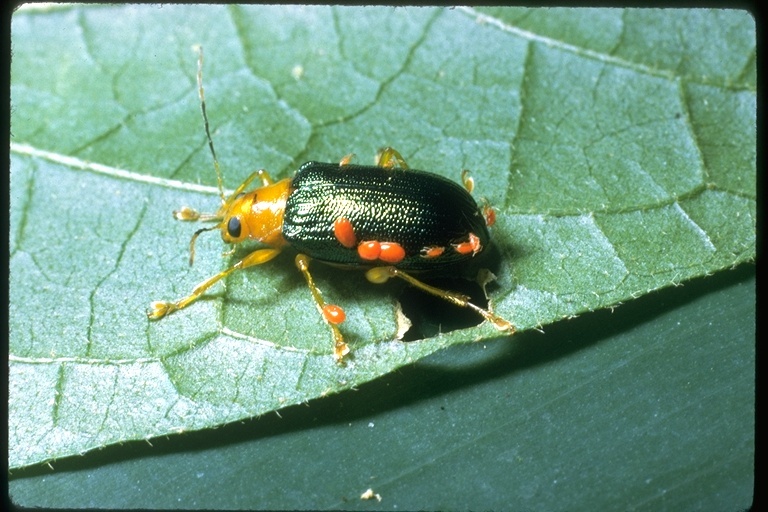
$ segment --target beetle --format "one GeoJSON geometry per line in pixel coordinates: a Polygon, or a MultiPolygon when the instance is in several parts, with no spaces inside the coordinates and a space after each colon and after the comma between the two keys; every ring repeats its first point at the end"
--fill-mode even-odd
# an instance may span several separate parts
{"type": "Polygon", "coordinates": [[[511,334],[516,330],[509,321],[470,302],[470,297],[434,287],[413,276],[454,276],[463,272],[491,243],[488,229],[495,217],[490,206],[479,207],[470,194],[474,184],[466,171],[462,174],[463,186],[436,174],[410,169],[400,153],[389,147],[380,150],[373,166],[351,164],[354,155],[347,155],[338,163],[307,162],[300,167],[293,177],[276,181],[263,169],[253,173],[228,197],[223,192],[223,182],[210,133],[202,82],[203,49],[198,47],[198,90],[209,148],[212,154],[222,202],[216,214],[202,214],[186,206],[173,214],[179,220],[216,222],[213,226],[196,230],[190,242],[190,265],[193,261],[195,240],[203,231],[220,230],[223,241],[229,245],[254,240],[262,245],[228,268],[198,284],[189,295],[174,302],[154,301],[146,314],[153,321],[190,305],[216,283],[236,271],[269,262],[289,246],[296,251],[295,264],[304,277],[319,311],[332,332],[335,359],[342,361],[349,349],[338,326],[346,317],[342,307],[326,303],[309,270],[311,259],[345,269],[362,269],[370,282],[383,283],[394,277],[404,280],[412,286],[459,306],[472,309],[499,330],[511,334]],[[261,186],[245,192],[256,179],[261,186]]]}

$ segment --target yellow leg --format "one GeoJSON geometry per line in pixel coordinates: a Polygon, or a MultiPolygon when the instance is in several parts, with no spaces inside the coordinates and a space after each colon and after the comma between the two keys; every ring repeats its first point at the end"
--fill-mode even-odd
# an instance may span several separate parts
{"type": "Polygon", "coordinates": [[[345,155],[340,161],[339,166],[342,167],[349,165],[355,156],[354,152],[349,154],[345,155]]]}
{"type": "Polygon", "coordinates": [[[273,183],[266,170],[261,169],[253,173],[246,178],[230,196],[223,201],[221,210],[217,213],[222,214],[222,210],[229,206],[250,184],[254,179],[259,178],[264,186],[273,183]]]}
{"type": "Polygon", "coordinates": [[[380,149],[376,156],[375,163],[376,166],[387,168],[392,168],[396,165],[400,168],[405,170],[409,168],[405,161],[398,151],[390,147],[387,147],[380,149]]]}
{"type": "Polygon", "coordinates": [[[331,329],[334,343],[334,355],[337,361],[341,362],[344,356],[349,353],[350,349],[343,339],[343,337],[338,327],[329,320],[329,306],[335,310],[341,310],[337,306],[329,305],[325,302],[309,271],[309,259],[306,255],[298,254],[295,259],[295,264],[305,278],[314,300],[323,319],[331,329]]]}
{"type": "Polygon", "coordinates": [[[497,330],[508,333],[510,335],[515,332],[515,327],[508,321],[483,308],[478,307],[469,301],[470,297],[459,293],[445,290],[431,286],[392,266],[386,267],[376,267],[371,269],[366,272],[366,278],[371,282],[378,284],[383,283],[393,277],[399,278],[407,282],[411,285],[426,292],[443,299],[457,306],[470,308],[479,314],[493,325],[497,330]]]}
{"type": "Polygon", "coordinates": [[[465,188],[470,194],[473,192],[475,183],[473,178],[470,175],[470,170],[464,169],[461,173],[462,182],[465,188]]]}
{"type": "Polygon", "coordinates": [[[280,253],[280,249],[261,249],[253,252],[237,263],[221,272],[209,278],[195,286],[191,294],[175,302],[157,301],[151,303],[147,315],[150,319],[155,320],[159,319],[177,310],[183,309],[203,295],[206,291],[216,283],[235,271],[262,264],[274,258],[280,253]]]}
{"type": "Polygon", "coordinates": [[[267,171],[265,169],[261,169],[256,172],[256,173],[260,179],[261,183],[262,183],[262,187],[270,185],[274,183],[274,181],[267,171]]]}

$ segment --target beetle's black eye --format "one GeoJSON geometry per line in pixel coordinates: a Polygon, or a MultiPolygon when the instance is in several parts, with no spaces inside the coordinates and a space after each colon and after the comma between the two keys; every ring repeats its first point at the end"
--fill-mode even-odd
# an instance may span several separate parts
{"type": "Polygon", "coordinates": [[[227,231],[230,237],[235,238],[239,238],[241,234],[241,224],[238,217],[231,217],[227,225],[227,231]]]}

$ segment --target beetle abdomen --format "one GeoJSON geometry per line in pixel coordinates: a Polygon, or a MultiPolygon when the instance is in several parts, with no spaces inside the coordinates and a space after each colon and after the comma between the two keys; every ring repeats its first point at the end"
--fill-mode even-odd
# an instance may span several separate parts
{"type": "Polygon", "coordinates": [[[291,246],[317,260],[328,263],[352,266],[370,266],[392,264],[405,270],[434,272],[472,258],[490,242],[484,217],[475,201],[466,190],[456,183],[437,175],[420,171],[366,166],[308,162],[298,170],[292,182],[292,191],[288,198],[284,212],[283,236],[291,246]],[[381,262],[369,257],[358,247],[365,242],[399,245],[404,251],[389,259],[382,248],[381,262]],[[339,223],[344,226],[340,234],[339,223]]]}

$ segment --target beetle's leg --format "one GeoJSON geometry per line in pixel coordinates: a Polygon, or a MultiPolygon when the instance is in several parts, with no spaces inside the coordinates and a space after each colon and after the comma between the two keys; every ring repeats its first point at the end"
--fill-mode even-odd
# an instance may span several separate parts
{"type": "Polygon", "coordinates": [[[199,298],[203,294],[216,283],[235,271],[268,262],[280,253],[279,249],[270,248],[257,250],[249,254],[243,259],[221,272],[209,278],[195,286],[191,294],[175,302],[157,301],[151,303],[150,308],[147,313],[148,317],[153,320],[159,319],[177,310],[183,309],[199,298]]]}
{"type": "MultiPolygon", "coordinates": [[[[481,198],[482,206],[482,211],[486,221],[486,225],[490,227],[495,223],[496,215],[495,211],[485,198],[481,198]]],[[[462,182],[465,188],[470,194],[473,192],[475,184],[474,180],[470,174],[470,170],[464,169],[461,173],[462,182]]]]}
{"type": "Polygon", "coordinates": [[[274,183],[273,179],[265,169],[260,169],[254,174],[257,174],[260,179],[263,188],[264,187],[270,185],[274,183]]]}
{"type": "Polygon", "coordinates": [[[394,148],[388,147],[384,147],[378,151],[375,161],[376,166],[387,168],[394,168],[396,165],[400,168],[406,170],[409,168],[403,157],[394,148]]]}
{"type": "Polygon", "coordinates": [[[237,188],[237,189],[224,200],[222,204],[222,210],[232,203],[254,180],[258,177],[264,186],[274,183],[265,169],[261,169],[250,174],[237,188]]]}
{"type": "Polygon", "coordinates": [[[304,276],[313,298],[323,319],[331,329],[334,343],[334,355],[337,361],[341,362],[344,356],[349,353],[350,349],[343,339],[341,332],[336,324],[343,322],[344,316],[343,310],[336,305],[328,304],[323,300],[322,295],[309,272],[309,257],[303,254],[298,254],[295,259],[295,263],[298,269],[304,276]]]}
{"type": "Polygon", "coordinates": [[[464,169],[461,173],[462,182],[465,188],[470,194],[473,192],[475,183],[468,169],[464,169]]]}
{"type": "Polygon", "coordinates": [[[371,282],[378,284],[383,283],[394,276],[407,282],[411,285],[426,292],[443,299],[457,306],[470,308],[479,314],[493,325],[497,330],[505,332],[510,335],[515,332],[515,328],[510,322],[487,310],[479,307],[470,302],[468,296],[455,292],[444,290],[431,286],[392,266],[385,267],[376,267],[371,269],[366,272],[366,278],[371,282]]]}
{"type": "Polygon", "coordinates": [[[340,160],[339,165],[341,167],[345,167],[343,166],[349,165],[355,156],[354,152],[346,155],[340,160]]]}

